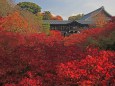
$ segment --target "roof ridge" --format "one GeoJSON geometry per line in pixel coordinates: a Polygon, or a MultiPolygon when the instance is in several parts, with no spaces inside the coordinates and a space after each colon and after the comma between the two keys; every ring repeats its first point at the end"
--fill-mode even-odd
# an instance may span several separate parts
{"type": "MultiPolygon", "coordinates": [[[[100,10],[104,9],[104,6],[101,6],[101,7],[91,12],[86,14],[86,15],[94,12],[100,9],[100,10]]],[[[85,15],[84,14],[84,16],[85,16],[85,15]]]]}
{"type": "MultiPolygon", "coordinates": [[[[80,20],[82,19],[86,16],[91,14],[99,10],[99,12],[102,10],[104,10],[104,6],[101,6],[101,7],[91,12],[84,15],[80,20]]],[[[87,19],[90,17],[86,18],[87,19]]],[[[96,14],[97,14],[97,13],[96,12],[96,14]]]]}
{"type": "MultiPolygon", "coordinates": [[[[97,13],[93,15],[92,13],[91,17],[96,16],[99,12],[101,12],[102,10],[104,10],[104,6],[101,7],[93,12],[97,11],[97,10],[99,10],[97,13]],[[100,10],[99,9],[100,9],[100,10]]],[[[89,17],[84,20],[87,20],[89,17]]]]}

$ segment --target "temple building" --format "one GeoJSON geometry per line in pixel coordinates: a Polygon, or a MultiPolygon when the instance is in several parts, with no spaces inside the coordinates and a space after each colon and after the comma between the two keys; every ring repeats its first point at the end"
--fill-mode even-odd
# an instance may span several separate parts
{"type": "Polygon", "coordinates": [[[62,20],[44,20],[44,23],[48,24],[46,23],[50,24],[50,29],[53,30],[58,30],[63,32],[67,32],[76,31],[81,28],[88,28],[88,24],[82,24],[76,21],[62,20]]]}
{"type": "Polygon", "coordinates": [[[105,24],[111,20],[112,18],[112,16],[105,10],[103,6],[101,7],[96,10],[89,13],[85,15],[79,20],[77,21],[82,24],[87,24],[91,26],[97,26],[101,24],[105,24]]]}
{"type": "Polygon", "coordinates": [[[65,33],[68,33],[72,31],[72,32],[76,32],[76,34],[78,30],[79,31],[81,29],[86,29],[92,27],[102,26],[107,23],[107,22],[111,20],[112,16],[105,10],[103,6],[85,15],[79,20],[74,21],[64,20],[43,20],[44,24],[49,24],[50,25],[50,29],[53,30],[58,30],[65,33]]]}

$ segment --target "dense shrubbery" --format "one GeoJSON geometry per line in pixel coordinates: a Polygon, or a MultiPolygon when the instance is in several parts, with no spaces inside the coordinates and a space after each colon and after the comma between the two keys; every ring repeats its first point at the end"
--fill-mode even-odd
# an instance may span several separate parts
{"type": "Polygon", "coordinates": [[[88,49],[88,51],[86,55],[85,53],[85,58],[80,60],[81,61],[76,60],[70,61],[66,63],[62,63],[59,65],[58,66],[58,70],[57,68],[58,75],[60,78],[63,84],[65,84],[69,85],[69,86],[73,84],[74,85],[79,85],[84,86],[83,84],[87,83],[86,84],[86,86],[89,84],[90,86],[94,85],[103,86],[113,86],[114,82],[114,66],[115,68],[114,63],[112,60],[115,58],[115,52],[107,51],[99,51],[95,49],[88,49]],[[88,83],[89,82],[91,83],[88,83]]]}
{"type": "MultiPolygon", "coordinates": [[[[74,34],[68,37],[63,37],[60,32],[56,31],[51,31],[49,36],[43,33],[30,33],[31,30],[28,30],[28,23],[18,12],[14,12],[14,13],[8,15],[0,18],[0,86],[114,86],[115,80],[115,70],[114,72],[115,66],[115,62],[114,64],[115,56],[115,47],[114,49],[115,41],[114,35],[115,31],[115,23],[110,23],[104,28],[98,28],[86,30],[78,34],[74,34]],[[21,33],[24,32],[27,31],[26,35],[21,33]],[[9,30],[13,30],[14,31],[9,31],[9,30]],[[22,30],[21,32],[19,31],[22,30]],[[109,51],[112,50],[114,51],[109,51]]],[[[34,27],[32,23],[32,27],[34,27]]]]}
{"type": "Polygon", "coordinates": [[[60,32],[56,31],[51,31],[49,36],[46,35],[41,33],[42,34],[26,34],[26,35],[18,33],[11,32],[7,32],[2,28],[1,27],[0,34],[0,65],[0,81],[1,85],[6,83],[6,86],[13,86],[13,84],[18,85],[26,84],[25,86],[29,84],[31,86],[35,85],[36,86],[49,86],[60,85],[73,86],[86,84],[97,85],[102,85],[104,86],[105,84],[111,86],[114,84],[114,67],[115,52],[113,51],[108,51],[90,48],[86,47],[86,44],[88,44],[87,39],[91,36],[94,40],[99,39],[99,36],[103,36],[110,37],[111,33],[115,30],[113,27],[102,28],[98,29],[92,29],[84,31],[79,34],[73,35],[70,36],[65,38],[61,36],[60,32]]]}

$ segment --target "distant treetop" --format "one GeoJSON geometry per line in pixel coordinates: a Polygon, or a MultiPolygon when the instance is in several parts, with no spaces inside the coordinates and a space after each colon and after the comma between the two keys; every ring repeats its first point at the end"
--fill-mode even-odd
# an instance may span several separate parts
{"type": "Polygon", "coordinates": [[[25,9],[33,13],[34,14],[39,13],[37,12],[41,12],[41,7],[36,4],[32,2],[21,2],[17,4],[19,6],[23,9],[25,9]]]}
{"type": "Polygon", "coordinates": [[[84,16],[84,14],[77,14],[79,15],[71,16],[67,19],[70,20],[75,21],[73,20],[78,20],[84,16]]]}
{"type": "Polygon", "coordinates": [[[45,11],[42,13],[43,19],[44,20],[63,20],[63,18],[59,15],[55,15],[57,16],[53,15],[50,11],[45,11]]]}

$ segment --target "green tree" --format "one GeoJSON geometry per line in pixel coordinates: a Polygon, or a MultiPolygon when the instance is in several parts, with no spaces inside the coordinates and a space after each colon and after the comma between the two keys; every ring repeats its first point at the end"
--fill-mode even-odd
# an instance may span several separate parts
{"type": "Polygon", "coordinates": [[[39,13],[37,12],[41,12],[41,7],[34,3],[30,2],[21,2],[16,5],[18,5],[23,9],[25,9],[33,13],[34,14],[39,13]]]}
{"type": "Polygon", "coordinates": [[[52,14],[51,16],[51,12],[47,11],[46,10],[43,14],[43,20],[51,20],[52,14]]]}
{"type": "Polygon", "coordinates": [[[83,14],[77,14],[79,15],[71,16],[67,19],[69,20],[73,20],[71,21],[78,20],[82,17],[85,15],[83,14]]]}
{"type": "Polygon", "coordinates": [[[48,35],[50,34],[50,24],[47,23],[42,25],[44,27],[42,28],[44,29],[40,30],[48,35]]]}

